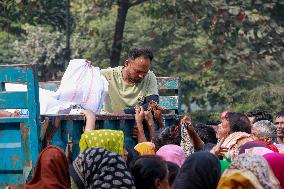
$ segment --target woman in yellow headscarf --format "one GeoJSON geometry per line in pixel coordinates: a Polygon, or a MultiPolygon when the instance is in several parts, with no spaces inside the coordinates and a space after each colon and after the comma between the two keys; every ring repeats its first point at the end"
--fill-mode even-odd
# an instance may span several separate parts
{"type": "Polygon", "coordinates": [[[112,152],[114,152],[121,155],[124,155],[124,135],[122,131],[113,130],[105,129],[102,129],[98,130],[94,130],[86,132],[84,132],[81,136],[80,143],[79,141],[80,152],[84,151],[86,148],[93,147],[103,148],[112,152]]]}
{"type": "Polygon", "coordinates": [[[134,148],[134,150],[138,152],[140,156],[141,154],[141,156],[144,155],[155,155],[155,147],[154,143],[150,142],[141,142],[143,143],[138,143],[134,148]]]}
{"type": "Polygon", "coordinates": [[[79,141],[80,152],[84,151],[87,148],[92,147],[103,148],[112,152],[114,152],[120,155],[124,155],[124,135],[123,131],[114,130],[106,129],[94,130],[95,124],[96,119],[94,114],[92,112],[88,111],[84,111],[83,113],[86,117],[86,126],[84,132],[81,136],[80,143],[79,141]]]}

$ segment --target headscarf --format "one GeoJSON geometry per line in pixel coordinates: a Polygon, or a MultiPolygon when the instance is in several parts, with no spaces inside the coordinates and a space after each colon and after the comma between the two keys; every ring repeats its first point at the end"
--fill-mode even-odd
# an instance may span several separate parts
{"type": "Polygon", "coordinates": [[[172,162],[176,164],[177,164],[180,168],[184,162],[186,158],[186,156],[182,148],[179,146],[171,144],[161,147],[156,153],[156,155],[161,156],[164,160],[172,162]]]}
{"type": "Polygon", "coordinates": [[[245,153],[246,150],[254,147],[265,147],[265,145],[257,142],[255,141],[250,141],[244,144],[240,147],[239,154],[241,154],[245,153]]]}
{"type": "Polygon", "coordinates": [[[247,154],[242,154],[237,156],[228,168],[223,174],[218,185],[218,189],[225,188],[225,189],[232,188],[244,188],[265,189],[279,189],[279,184],[277,180],[273,174],[268,164],[263,157],[257,155],[247,154]]]}
{"type": "Polygon", "coordinates": [[[264,157],[267,161],[271,168],[274,174],[280,183],[281,189],[284,189],[284,154],[278,153],[272,153],[264,155],[264,157]]]}
{"type": "Polygon", "coordinates": [[[39,156],[35,166],[34,173],[32,178],[28,184],[26,184],[26,189],[52,188],[57,189],[71,189],[71,185],[69,173],[68,168],[68,162],[66,157],[63,151],[57,147],[50,145],[43,150],[39,156]]]}
{"type": "Polygon", "coordinates": [[[202,151],[203,152],[198,152],[194,153],[188,157],[181,168],[179,173],[176,179],[174,186],[175,189],[209,189],[216,188],[217,184],[221,175],[221,171],[219,159],[214,155],[208,152],[202,151]]]}
{"type": "Polygon", "coordinates": [[[273,153],[273,151],[267,148],[263,147],[255,147],[245,150],[245,153],[248,154],[248,153],[251,154],[262,156],[269,153],[273,153]]]}
{"type": "Polygon", "coordinates": [[[102,129],[98,130],[94,130],[86,132],[84,132],[81,136],[81,138],[79,144],[80,148],[80,152],[84,151],[87,148],[92,147],[103,148],[112,152],[122,155],[124,154],[124,136],[123,131],[114,130],[106,129],[102,129]]]}
{"type": "Polygon", "coordinates": [[[265,145],[266,147],[267,148],[274,152],[279,152],[277,147],[276,146],[272,144],[268,144],[267,142],[261,141],[257,141],[265,145]]]}
{"type": "Polygon", "coordinates": [[[126,188],[135,189],[134,182],[131,175],[127,169],[126,165],[121,156],[113,152],[108,151],[102,148],[88,148],[78,155],[78,156],[69,167],[72,178],[76,184],[78,188],[85,188],[89,189],[94,188],[98,189],[103,188],[113,188],[111,189],[126,188]]]}
{"type": "Polygon", "coordinates": [[[143,143],[138,143],[134,148],[139,154],[140,155],[155,155],[155,147],[154,143],[150,142],[141,142],[143,143]]]}
{"type": "Polygon", "coordinates": [[[229,157],[232,161],[239,153],[239,147],[246,143],[250,141],[253,141],[253,139],[250,134],[249,134],[245,132],[233,132],[226,138],[222,145],[222,147],[228,148],[228,152],[225,154],[228,159],[229,157]]]}
{"type": "Polygon", "coordinates": [[[251,141],[246,143],[240,147],[240,149],[239,154],[244,153],[245,153],[246,150],[254,147],[264,147],[274,152],[278,152],[278,151],[277,147],[273,145],[269,145],[267,142],[258,140],[253,140],[255,141],[251,141]]]}

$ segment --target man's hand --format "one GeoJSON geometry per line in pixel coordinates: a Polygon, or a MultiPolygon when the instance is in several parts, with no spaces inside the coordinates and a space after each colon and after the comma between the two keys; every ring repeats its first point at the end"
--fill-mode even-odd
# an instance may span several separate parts
{"type": "Polygon", "coordinates": [[[153,112],[154,121],[155,119],[159,128],[163,128],[164,127],[163,120],[162,112],[163,108],[158,105],[157,102],[153,101],[152,101],[148,103],[148,111],[153,112]]]}
{"type": "Polygon", "coordinates": [[[153,116],[151,112],[152,111],[144,111],[146,122],[147,120],[148,125],[152,125],[153,126],[154,125],[154,121],[153,116]]]}

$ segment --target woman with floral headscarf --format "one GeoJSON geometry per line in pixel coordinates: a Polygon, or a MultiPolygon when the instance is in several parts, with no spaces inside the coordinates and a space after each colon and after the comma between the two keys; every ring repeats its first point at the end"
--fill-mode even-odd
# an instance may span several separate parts
{"type": "Polygon", "coordinates": [[[234,188],[243,189],[279,189],[280,186],[278,181],[274,175],[265,159],[261,156],[249,154],[242,154],[237,156],[231,164],[225,171],[222,175],[218,185],[217,189],[230,189],[234,188]]]}
{"type": "Polygon", "coordinates": [[[77,188],[81,189],[86,188],[92,188],[99,189],[103,188],[116,189],[135,189],[134,182],[131,175],[128,170],[124,161],[121,156],[115,153],[102,148],[88,148],[81,152],[78,156],[69,167],[70,172],[72,180],[71,179],[72,185],[72,189],[77,188]]]}

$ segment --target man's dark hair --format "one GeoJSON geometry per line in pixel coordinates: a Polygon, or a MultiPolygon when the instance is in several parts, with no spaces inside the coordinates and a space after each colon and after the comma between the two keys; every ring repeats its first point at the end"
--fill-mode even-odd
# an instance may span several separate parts
{"type": "Polygon", "coordinates": [[[153,58],[153,53],[151,49],[146,47],[141,47],[143,48],[134,48],[129,51],[128,55],[128,59],[130,59],[135,60],[135,59],[140,57],[149,58],[151,62],[153,58]]]}
{"type": "Polygon", "coordinates": [[[249,120],[245,114],[237,112],[229,112],[226,114],[226,118],[229,122],[231,127],[231,129],[230,133],[237,132],[245,132],[249,134],[251,134],[251,124],[249,120]]]}
{"type": "Polygon", "coordinates": [[[206,125],[202,123],[196,123],[198,124],[194,124],[193,126],[196,132],[199,136],[200,138],[204,143],[204,144],[208,143],[212,143],[216,144],[217,142],[216,134],[214,130],[211,126],[206,125]]]}
{"type": "Polygon", "coordinates": [[[273,121],[273,117],[272,114],[264,110],[261,110],[257,109],[246,113],[246,116],[249,117],[255,117],[255,121],[253,122],[257,122],[263,120],[267,120],[271,122],[273,121]]]}
{"type": "Polygon", "coordinates": [[[280,117],[284,117],[284,110],[280,110],[282,111],[277,112],[275,115],[276,118],[280,117]]]}

